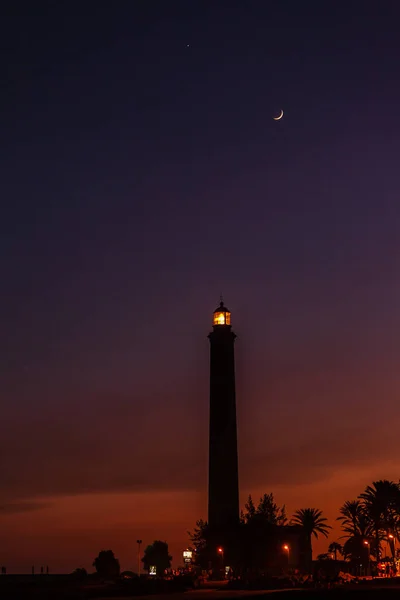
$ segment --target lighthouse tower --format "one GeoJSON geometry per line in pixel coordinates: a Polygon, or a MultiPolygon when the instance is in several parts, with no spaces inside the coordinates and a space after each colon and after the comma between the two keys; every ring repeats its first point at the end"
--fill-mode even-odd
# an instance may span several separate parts
{"type": "Polygon", "coordinates": [[[208,521],[211,531],[225,531],[237,525],[239,517],[238,453],[237,448],[237,435],[235,381],[234,344],[236,336],[231,327],[231,314],[221,301],[219,307],[213,312],[213,330],[208,337],[210,341],[210,412],[209,435],[209,478],[208,501],[208,521]]]}

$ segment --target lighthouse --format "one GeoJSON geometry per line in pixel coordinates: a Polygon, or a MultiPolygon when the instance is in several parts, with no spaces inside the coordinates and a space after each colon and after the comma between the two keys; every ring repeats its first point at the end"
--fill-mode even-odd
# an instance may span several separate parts
{"type": "Polygon", "coordinates": [[[239,516],[239,499],[238,466],[235,374],[234,347],[236,336],[231,327],[231,314],[221,299],[219,307],[213,312],[213,330],[208,336],[210,343],[210,409],[209,432],[209,471],[208,494],[208,523],[212,531],[226,531],[238,524],[239,516]]]}

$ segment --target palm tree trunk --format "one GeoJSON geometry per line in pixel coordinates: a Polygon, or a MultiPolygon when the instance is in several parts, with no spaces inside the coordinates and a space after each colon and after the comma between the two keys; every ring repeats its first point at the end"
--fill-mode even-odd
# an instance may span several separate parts
{"type": "Polygon", "coordinates": [[[309,574],[312,574],[312,548],[311,535],[307,535],[307,569],[309,574]]]}
{"type": "Polygon", "coordinates": [[[379,562],[380,548],[380,540],[379,531],[379,527],[377,527],[375,532],[376,540],[376,558],[377,562],[379,562]]]}
{"type": "Polygon", "coordinates": [[[395,550],[395,542],[394,538],[389,538],[389,542],[390,548],[392,555],[393,563],[394,567],[396,563],[395,550]]]}

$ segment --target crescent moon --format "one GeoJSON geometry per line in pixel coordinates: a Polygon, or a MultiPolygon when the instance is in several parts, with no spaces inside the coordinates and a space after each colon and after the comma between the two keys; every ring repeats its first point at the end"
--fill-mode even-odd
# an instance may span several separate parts
{"type": "Polygon", "coordinates": [[[282,108],[280,114],[278,117],[273,117],[274,120],[277,121],[281,119],[282,119],[282,118],[284,114],[284,112],[282,108]]]}

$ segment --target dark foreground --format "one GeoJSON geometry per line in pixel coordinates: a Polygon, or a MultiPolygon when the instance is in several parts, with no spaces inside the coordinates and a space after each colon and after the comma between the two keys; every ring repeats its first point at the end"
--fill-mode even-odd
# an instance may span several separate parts
{"type": "Polygon", "coordinates": [[[400,599],[400,578],[393,580],[373,580],[342,585],[338,587],[328,588],[283,589],[267,590],[233,590],[210,587],[193,590],[165,588],[161,592],[155,589],[143,591],[135,590],[129,585],[104,584],[96,585],[74,584],[65,579],[56,579],[44,581],[19,581],[13,578],[2,578],[0,580],[0,600],[12,600],[16,599],[27,600],[31,599],[40,600],[112,600],[123,599],[146,600],[241,600],[249,599],[260,600],[264,598],[272,600],[272,596],[277,600],[317,600],[321,599],[336,600],[361,600],[400,599]]]}
{"type": "MultiPolygon", "coordinates": [[[[327,589],[292,589],[245,591],[247,590],[227,591],[214,591],[200,590],[186,593],[179,596],[174,594],[168,597],[168,600],[233,600],[237,599],[243,600],[248,599],[261,600],[265,597],[265,600],[340,600],[383,600],[400,599],[400,581],[399,584],[389,586],[385,585],[381,586],[377,585],[355,585],[343,586],[339,588],[327,589]]],[[[161,596],[157,596],[157,600],[162,600],[161,596]]],[[[145,600],[144,596],[139,600],[145,600]]],[[[112,600],[116,600],[115,596],[112,600]]]]}

